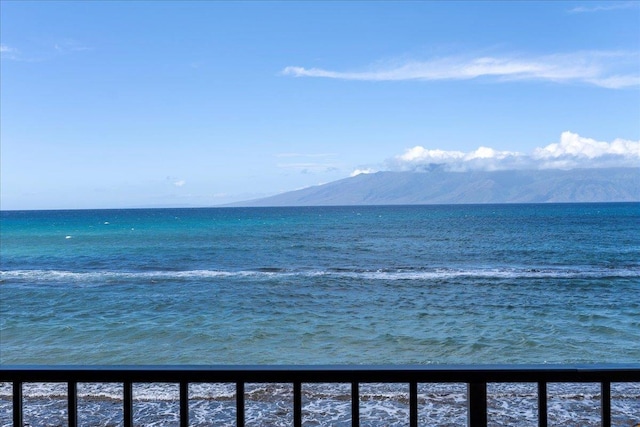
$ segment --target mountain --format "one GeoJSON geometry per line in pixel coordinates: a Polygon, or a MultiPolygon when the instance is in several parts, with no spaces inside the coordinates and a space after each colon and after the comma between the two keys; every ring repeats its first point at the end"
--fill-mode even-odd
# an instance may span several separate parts
{"type": "Polygon", "coordinates": [[[270,197],[233,204],[233,206],[291,206],[432,204],[533,203],[570,202],[607,202],[640,201],[640,168],[608,168],[602,169],[486,171],[450,172],[436,170],[424,172],[381,172],[370,174],[363,174],[321,185],[284,193],[270,197]]]}

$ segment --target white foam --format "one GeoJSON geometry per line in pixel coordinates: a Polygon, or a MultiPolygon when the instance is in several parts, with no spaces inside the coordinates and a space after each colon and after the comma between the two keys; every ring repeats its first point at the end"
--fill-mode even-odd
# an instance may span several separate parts
{"type": "Polygon", "coordinates": [[[526,278],[573,278],[594,279],[611,277],[632,278],[640,278],[640,267],[635,266],[627,268],[576,267],[572,268],[559,267],[531,268],[474,268],[390,269],[368,270],[331,269],[323,270],[292,270],[266,269],[231,271],[217,270],[154,271],[137,272],[115,271],[99,271],[79,272],[60,270],[12,270],[0,271],[0,280],[5,281],[9,280],[30,282],[103,283],[125,281],[137,281],[150,282],[166,280],[211,279],[230,277],[247,278],[258,280],[266,280],[291,277],[329,277],[359,279],[372,281],[421,280],[425,281],[464,278],[503,279],[526,278]]]}

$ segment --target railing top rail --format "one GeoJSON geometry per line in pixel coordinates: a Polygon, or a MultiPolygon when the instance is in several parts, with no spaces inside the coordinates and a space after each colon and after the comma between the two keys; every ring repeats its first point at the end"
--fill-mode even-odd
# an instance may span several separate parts
{"type": "Polygon", "coordinates": [[[640,382],[640,363],[625,364],[521,365],[174,365],[70,365],[0,365],[0,381],[45,382],[122,382],[126,381],[139,382],[307,382],[391,382],[395,383],[410,382],[600,382],[640,382]]]}

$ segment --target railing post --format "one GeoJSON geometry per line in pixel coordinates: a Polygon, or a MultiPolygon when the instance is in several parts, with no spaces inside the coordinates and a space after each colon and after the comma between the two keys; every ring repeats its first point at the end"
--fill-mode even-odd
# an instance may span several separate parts
{"type": "Polygon", "coordinates": [[[418,427],[418,393],[417,388],[418,390],[417,382],[413,381],[409,385],[410,390],[409,393],[410,418],[410,427],[418,427]]]}
{"type": "Polygon", "coordinates": [[[244,393],[245,395],[244,386],[244,382],[237,382],[236,385],[236,427],[244,427],[245,423],[245,406],[244,393]]]}
{"type": "Polygon", "coordinates": [[[547,427],[548,423],[547,404],[547,382],[538,382],[538,427],[547,427]]]}
{"type": "Polygon", "coordinates": [[[302,407],[301,386],[301,382],[294,382],[293,387],[293,397],[294,402],[293,415],[294,427],[302,427],[302,407]]]}
{"type": "Polygon", "coordinates": [[[125,381],[123,384],[123,418],[124,427],[133,427],[133,410],[132,381],[125,381]]]}
{"type": "Polygon", "coordinates": [[[68,394],[67,398],[68,402],[68,427],[76,427],[78,423],[77,414],[77,384],[74,380],[68,383],[68,394]]]}
{"type": "Polygon", "coordinates": [[[487,387],[486,383],[468,383],[468,427],[487,427],[487,387]]]}
{"type": "Polygon", "coordinates": [[[189,392],[188,394],[189,383],[182,381],[179,386],[180,388],[180,427],[188,427],[189,423],[189,392]]]}
{"type": "Polygon", "coordinates": [[[23,400],[22,381],[13,381],[13,425],[17,427],[23,427],[23,400]]]}
{"type": "Polygon", "coordinates": [[[352,387],[351,391],[352,395],[352,427],[357,427],[360,425],[359,402],[359,382],[352,382],[352,387]]]}
{"type": "Polygon", "coordinates": [[[607,381],[603,381],[601,384],[601,423],[602,427],[611,427],[611,384],[607,381]]]}

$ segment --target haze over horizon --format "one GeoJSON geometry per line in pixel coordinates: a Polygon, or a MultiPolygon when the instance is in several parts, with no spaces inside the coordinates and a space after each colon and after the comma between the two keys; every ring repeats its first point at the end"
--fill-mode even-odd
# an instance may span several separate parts
{"type": "Polygon", "coordinates": [[[422,171],[435,164],[449,171],[476,171],[640,167],[640,2],[402,2],[252,3],[216,2],[1,2],[0,3],[0,121],[0,209],[115,208],[149,206],[211,206],[268,196],[376,171],[422,171]]]}

